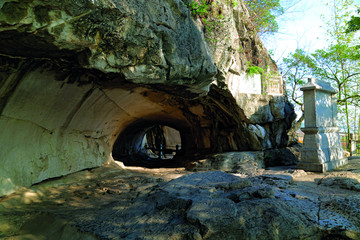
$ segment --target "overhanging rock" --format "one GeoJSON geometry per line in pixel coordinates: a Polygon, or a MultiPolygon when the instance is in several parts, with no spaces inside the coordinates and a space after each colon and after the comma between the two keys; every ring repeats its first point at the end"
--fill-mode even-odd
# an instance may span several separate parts
{"type": "MultiPolygon", "coordinates": [[[[169,126],[180,131],[182,144],[181,149],[183,159],[195,158],[200,159],[207,154],[235,151],[261,151],[268,148],[280,148],[286,146],[287,138],[286,131],[290,125],[292,108],[282,96],[276,98],[249,96],[244,97],[243,105],[239,104],[238,94],[246,94],[242,83],[248,67],[254,65],[277,73],[277,68],[259,39],[249,19],[246,7],[242,1],[236,6],[227,0],[211,6],[215,30],[209,33],[200,18],[194,15],[182,0],[89,0],[79,1],[33,0],[29,1],[5,0],[0,3],[0,196],[9,194],[21,187],[27,187],[47,179],[102,165],[112,161],[115,140],[131,131],[123,141],[137,145],[147,128],[157,124],[169,126]],[[256,101],[260,103],[256,108],[246,109],[256,101]],[[216,18],[221,11],[227,19],[216,18]],[[211,45],[211,39],[218,39],[211,45]],[[209,85],[215,81],[217,85],[209,85]]],[[[129,146],[130,150],[138,148],[129,146]]]]}

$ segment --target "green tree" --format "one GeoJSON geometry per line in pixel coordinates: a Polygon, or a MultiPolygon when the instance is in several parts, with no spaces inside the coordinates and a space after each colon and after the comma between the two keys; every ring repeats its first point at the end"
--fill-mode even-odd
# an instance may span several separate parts
{"type": "MultiPolygon", "coordinates": [[[[359,87],[360,65],[358,59],[358,51],[355,42],[354,34],[350,33],[346,33],[347,21],[350,17],[354,4],[352,0],[332,0],[330,5],[333,13],[326,21],[327,34],[329,44],[326,48],[317,50],[311,54],[307,54],[303,51],[295,52],[292,57],[292,61],[298,60],[301,64],[297,66],[306,66],[307,70],[302,70],[321,80],[329,82],[338,90],[337,100],[340,114],[340,119],[344,119],[345,125],[345,129],[348,135],[349,141],[350,127],[351,122],[350,118],[354,108],[358,107],[360,101],[358,91],[359,87]]],[[[297,80],[289,78],[290,83],[297,80]]],[[[290,90],[295,92],[295,89],[290,90]]],[[[285,65],[286,68],[290,67],[285,65]]],[[[356,118],[356,115],[352,117],[356,118]]]]}
{"type": "Polygon", "coordinates": [[[322,50],[318,50],[312,55],[315,60],[315,64],[311,71],[316,78],[330,82],[338,90],[337,101],[339,108],[339,113],[344,115],[346,124],[346,130],[349,140],[350,128],[350,116],[349,109],[359,104],[359,94],[354,91],[359,82],[360,68],[359,62],[353,58],[353,53],[357,51],[351,46],[344,44],[331,44],[328,49],[322,50]]]}
{"type": "Polygon", "coordinates": [[[353,90],[359,82],[360,68],[359,63],[356,59],[358,54],[355,48],[355,41],[356,39],[353,33],[347,33],[347,24],[353,12],[353,10],[356,6],[353,0],[334,0],[329,3],[332,9],[332,16],[326,20],[327,32],[330,44],[326,50],[319,50],[315,52],[314,56],[319,64],[319,68],[315,69],[314,74],[320,78],[330,81],[338,88],[338,95],[339,113],[343,112],[345,116],[347,139],[350,142],[350,116],[349,109],[353,107],[359,100],[359,95],[354,92],[353,90]]]}
{"type": "Polygon", "coordinates": [[[314,64],[313,60],[304,50],[300,49],[296,49],[294,53],[289,53],[288,57],[284,58],[280,66],[280,70],[282,71],[282,75],[286,82],[286,87],[287,95],[290,101],[301,110],[302,114],[298,119],[293,127],[295,131],[299,129],[304,119],[304,114],[303,99],[302,94],[299,89],[306,83],[306,77],[311,76],[311,69],[314,64]]]}
{"type": "MultiPolygon", "coordinates": [[[[347,27],[346,32],[349,33],[354,32],[360,30],[360,16],[353,16],[355,15],[351,16],[351,18],[347,23],[347,27]]],[[[358,8],[357,13],[360,14],[360,9],[359,10],[358,8]]]]}
{"type": "Polygon", "coordinates": [[[284,9],[281,5],[279,0],[245,0],[245,3],[249,9],[250,17],[256,31],[261,34],[266,33],[272,33],[278,31],[279,26],[276,20],[276,18],[284,13],[284,9]]]}
{"type": "MultiPolygon", "coordinates": [[[[353,15],[349,21],[347,22],[347,26],[346,33],[353,33],[360,30],[360,9],[358,9],[357,12],[357,16],[353,15]]],[[[360,107],[357,103],[352,103],[355,105],[354,116],[355,114],[354,124],[355,126],[357,122],[357,130],[354,126],[354,133],[357,133],[360,137],[360,122],[359,110],[358,110],[360,107]],[[357,117],[358,119],[355,118],[357,117]]],[[[357,88],[353,88],[357,93],[358,95],[360,92],[360,85],[359,80],[356,87],[357,88]]],[[[358,42],[356,52],[358,52],[360,47],[360,45],[358,42]]],[[[360,54],[356,54],[356,59],[360,59],[360,54]]]]}

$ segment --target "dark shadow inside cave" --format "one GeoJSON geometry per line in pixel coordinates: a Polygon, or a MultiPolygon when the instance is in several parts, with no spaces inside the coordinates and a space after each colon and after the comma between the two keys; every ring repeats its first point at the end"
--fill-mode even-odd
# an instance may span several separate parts
{"type": "Polygon", "coordinates": [[[183,141],[184,131],[161,123],[151,122],[140,122],[131,125],[120,134],[113,147],[112,155],[115,160],[123,162],[125,166],[137,166],[151,168],[181,167],[185,164],[180,161],[182,155],[183,157],[185,152],[183,141]]]}

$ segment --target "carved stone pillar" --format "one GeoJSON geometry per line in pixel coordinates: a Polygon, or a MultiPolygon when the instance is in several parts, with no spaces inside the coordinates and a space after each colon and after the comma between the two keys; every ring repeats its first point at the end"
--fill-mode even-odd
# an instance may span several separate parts
{"type": "Polygon", "coordinates": [[[332,169],[337,168],[347,163],[347,158],[344,157],[344,152],[341,146],[339,131],[337,120],[337,109],[336,96],[334,95],[338,92],[327,83],[309,77],[308,83],[301,88],[304,94],[305,126],[305,128],[300,129],[305,133],[304,140],[304,145],[301,152],[301,159],[298,165],[298,168],[308,171],[321,172],[325,172],[332,169]]]}

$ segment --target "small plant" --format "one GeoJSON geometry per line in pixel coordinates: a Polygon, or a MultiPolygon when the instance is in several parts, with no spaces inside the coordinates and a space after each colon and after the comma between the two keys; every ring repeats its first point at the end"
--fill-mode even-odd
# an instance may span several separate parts
{"type": "Polygon", "coordinates": [[[192,1],[187,5],[188,7],[191,11],[193,15],[197,15],[201,17],[204,17],[207,13],[208,15],[208,10],[209,6],[206,2],[205,0],[201,0],[201,2],[200,3],[196,1],[192,1]]]}
{"type": "MultiPolygon", "coordinates": [[[[235,0],[216,0],[212,1],[206,0],[188,0],[183,2],[184,5],[188,7],[192,15],[199,18],[203,24],[205,28],[205,32],[206,40],[215,47],[218,40],[215,39],[216,32],[223,31],[224,22],[230,21],[230,18],[226,18],[229,16],[224,16],[222,8],[220,4],[222,2],[227,4],[231,4],[235,7],[239,3],[235,0]]],[[[227,42],[230,40],[226,40],[227,42]]]]}
{"type": "Polygon", "coordinates": [[[273,57],[274,55],[274,50],[272,49],[268,49],[268,51],[269,55],[273,57]]]}
{"type": "Polygon", "coordinates": [[[248,65],[249,65],[247,70],[246,70],[249,74],[249,75],[253,76],[255,74],[263,74],[265,72],[264,69],[258,66],[252,65],[250,61],[248,61],[248,65]]]}
{"type": "MultiPolygon", "coordinates": [[[[217,2],[202,0],[189,0],[191,1],[187,4],[185,4],[191,11],[192,14],[196,16],[203,17],[204,17],[209,13],[208,11],[210,7],[218,7],[218,6],[217,2]]],[[[235,8],[238,4],[238,1],[236,0],[226,0],[227,5],[228,4],[231,3],[235,8]]],[[[221,19],[223,19],[224,18],[222,14],[221,13],[221,7],[218,18],[221,19]]]]}
{"type": "Polygon", "coordinates": [[[238,5],[238,1],[236,0],[227,0],[227,3],[231,2],[234,8],[235,7],[238,5]]]}

